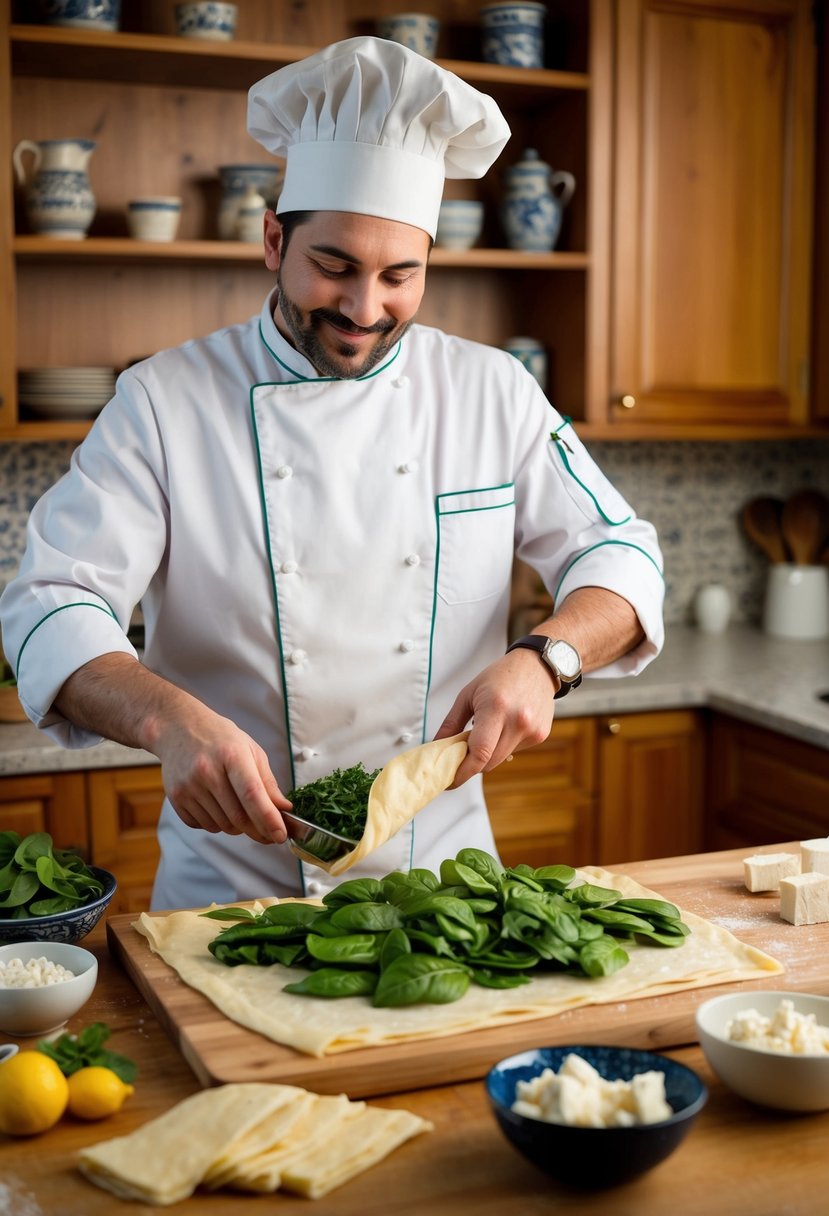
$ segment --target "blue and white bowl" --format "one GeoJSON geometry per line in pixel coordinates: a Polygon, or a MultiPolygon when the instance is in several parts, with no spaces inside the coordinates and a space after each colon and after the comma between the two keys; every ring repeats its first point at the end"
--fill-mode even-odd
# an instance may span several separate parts
{"type": "Polygon", "coordinates": [[[454,200],[448,199],[441,202],[435,240],[437,246],[454,250],[466,250],[472,247],[481,235],[484,218],[484,203],[477,200],[454,200]]]}
{"type": "Polygon", "coordinates": [[[531,68],[544,68],[544,24],[547,11],[545,5],[528,0],[517,0],[517,2],[505,2],[486,5],[481,10],[483,58],[485,62],[507,66],[531,68]]]}
{"type": "Polygon", "coordinates": [[[221,186],[221,199],[218,216],[218,229],[220,240],[234,240],[237,234],[240,207],[250,187],[265,200],[267,207],[275,208],[282,186],[285,171],[280,163],[265,163],[233,164],[219,166],[218,170],[221,186]]]}
{"type": "Polygon", "coordinates": [[[380,37],[399,43],[429,59],[433,59],[436,53],[440,24],[438,19],[428,14],[409,12],[394,15],[380,20],[377,24],[377,32],[380,37]]]}
{"type": "Polygon", "coordinates": [[[486,1092],[499,1127],[512,1145],[536,1166],[560,1182],[585,1190],[617,1185],[648,1171],[669,1156],[680,1145],[707,1099],[708,1089],[694,1071],[666,1056],[625,1047],[586,1045],[566,1045],[529,1050],[500,1061],[486,1076],[486,1092]],[[573,1053],[585,1060],[606,1080],[630,1080],[637,1074],[653,1070],[664,1073],[666,1098],[674,1113],[668,1118],[659,1122],[622,1127],[582,1127],[549,1122],[512,1111],[518,1081],[528,1081],[549,1068],[558,1072],[567,1055],[573,1053]]]}
{"type": "Polygon", "coordinates": [[[74,944],[86,936],[101,920],[117,889],[116,877],[107,870],[91,865],[90,870],[103,886],[103,893],[94,901],[75,909],[52,915],[19,919],[0,919],[0,943],[49,942],[74,944]]]}
{"type": "Polygon", "coordinates": [[[179,36],[199,39],[223,41],[232,40],[235,34],[237,18],[237,5],[229,3],[199,2],[179,4],[175,8],[177,32],[179,36]]]}
{"type": "Polygon", "coordinates": [[[118,30],[120,18],[120,0],[42,0],[42,10],[47,24],[56,26],[94,30],[107,32],[118,30]]]}

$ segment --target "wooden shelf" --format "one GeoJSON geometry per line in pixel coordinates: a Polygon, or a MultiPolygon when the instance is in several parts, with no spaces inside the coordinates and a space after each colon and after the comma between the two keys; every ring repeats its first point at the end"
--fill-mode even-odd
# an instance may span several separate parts
{"type": "MultiPolygon", "coordinates": [[[[91,237],[84,240],[63,240],[34,235],[21,235],[14,238],[13,249],[18,261],[119,262],[213,262],[248,263],[258,266],[263,265],[263,249],[258,242],[245,243],[236,241],[198,240],[166,242],[145,242],[126,237],[91,237]]],[[[479,248],[463,251],[434,248],[430,258],[430,266],[472,269],[562,270],[585,269],[590,263],[589,255],[579,252],[531,253],[499,248],[491,249],[479,248]]]]}
{"type": "MultiPolygon", "coordinates": [[[[268,72],[314,53],[320,47],[288,44],[270,44],[238,41],[218,42],[140,33],[102,33],[46,26],[12,25],[10,30],[13,74],[52,78],[113,80],[120,82],[236,90],[245,89],[268,72]]],[[[507,67],[474,61],[438,60],[441,66],[500,98],[508,97],[515,103],[530,104],[556,90],[568,92],[589,90],[589,76],[585,73],[507,67]]]]}

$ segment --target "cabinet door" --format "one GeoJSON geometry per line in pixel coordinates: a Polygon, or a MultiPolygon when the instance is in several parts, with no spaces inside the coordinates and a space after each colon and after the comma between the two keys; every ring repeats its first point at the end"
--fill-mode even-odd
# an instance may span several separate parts
{"type": "Polygon", "coordinates": [[[111,905],[110,912],[139,911],[148,909],[159,853],[156,836],[156,826],[164,796],[160,766],[146,766],[133,768],[101,770],[89,774],[87,790],[91,841],[92,862],[114,872],[118,881],[118,889],[111,905]]]}
{"type": "Polygon", "coordinates": [[[693,710],[607,716],[599,719],[599,864],[689,854],[700,849],[703,834],[704,728],[698,715],[693,710]]]}
{"type": "Polygon", "coordinates": [[[717,715],[711,725],[709,763],[709,810],[705,842],[705,849],[734,848],[826,836],[829,831],[829,752],[825,750],[752,725],[717,715]]]}
{"type": "Polygon", "coordinates": [[[814,41],[810,0],[619,0],[617,51],[610,418],[619,427],[641,423],[690,424],[716,431],[731,424],[754,426],[807,422],[814,83],[814,41]]]}
{"type": "Polygon", "coordinates": [[[36,832],[49,832],[56,847],[75,849],[88,861],[89,855],[86,819],[84,774],[80,773],[54,774],[46,773],[3,778],[0,782],[0,830],[12,830],[23,836],[36,832]]]}
{"type": "Polygon", "coordinates": [[[554,863],[587,864],[595,860],[594,800],[595,766],[595,725],[593,719],[568,719],[555,721],[549,740],[539,746],[516,754],[513,761],[504,763],[483,778],[485,795],[501,860],[508,865],[522,863],[537,866],[554,863]]]}

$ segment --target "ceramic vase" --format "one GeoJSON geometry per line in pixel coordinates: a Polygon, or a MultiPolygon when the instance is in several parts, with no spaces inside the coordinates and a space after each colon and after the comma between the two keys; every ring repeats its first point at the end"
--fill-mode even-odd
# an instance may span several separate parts
{"type": "Polygon", "coordinates": [[[267,207],[275,207],[282,186],[283,170],[279,164],[255,164],[220,165],[219,172],[222,192],[218,215],[218,233],[221,240],[237,240],[239,210],[250,187],[263,198],[267,207]]]}
{"type": "Polygon", "coordinates": [[[529,0],[507,1],[486,5],[481,9],[482,35],[482,54],[485,62],[524,68],[544,68],[544,25],[547,11],[545,5],[529,0]]]}
{"type": "Polygon", "coordinates": [[[34,233],[62,239],[85,239],[95,213],[96,204],[87,173],[87,167],[96,144],[83,138],[39,141],[22,140],[14,148],[13,161],[17,180],[25,189],[27,217],[34,233]],[[25,153],[32,154],[31,179],[27,175],[23,160],[25,153]]]}
{"type": "Polygon", "coordinates": [[[501,219],[510,248],[523,251],[548,252],[554,248],[559,237],[564,210],[574,193],[576,184],[573,175],[563,170],[553,171],[549,165],[540,160],[536,149],[526,149],[520,162],[504,173],[505,193],[501,207],[501,219]]]}
{"type": "Polygon", "coordinates": [[[544,346],[540,341],[524,335],[507,339],[502,348],[519,360],[522,364],[534,377],[543,391],[546,391],[547,384],[548,366],[547,354],[544,346]]]}

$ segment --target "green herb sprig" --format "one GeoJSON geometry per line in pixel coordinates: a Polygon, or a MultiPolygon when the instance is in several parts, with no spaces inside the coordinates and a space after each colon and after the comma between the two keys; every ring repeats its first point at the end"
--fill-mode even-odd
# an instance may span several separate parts
{"type": "Polygon", "coordinates": [[[65,1033],[53,1041],[43,1040],[38,1043],[37,1049],[55,1061],[65,1076],[70,1076],[84,1067],[99,1066],[108,1068],[115,1073],[127,1084],[133,1083],[138,1073],[138,1066],[127,1057],[103,1047],[112,1032],[105,1023],[94,1023],[81,1030],[77,1035],[65,1033]]]}
{"type": "Polygon", "coordinates": [[[297,816],[319,827],[358,842],[365,829],[370,788],[381,770],[368,773],[361,762],[344,770],[336,769],[330,774],[305,785],[289,791],[287,795],[297,816]]]}
{"type": "Polygon", "coordinates": [[[55,914],[84,906],[103,894],[103,885],[79,855],[70,850],[54,849],[52,838],[47,832],[33,833],[23,838],[15,831],[0,831],[0,919],[25,919],[55,914]]]}
{"type": "MultiPolygon", "coordinates": [[[[309,975],[284,987],[285,992],[329,998],[369,995],[374,1006],[398,1007],[420,1003],[450,1003],[462,997],[471,983],[490,988],[510,988],[529,983],[534,973],[556,970],[592,977],[608,976],[629,963],[626,945],[638,939],[654,946],[679,946],[690,931],[674,905],[662,900],[624,898],[619,891],[587,883],[574,885],[575,869],[564,865],[503,867],[494,857],[477,849],[464,849],[441,865],[439,877],[424,869],[390,873],[383,879],[365,878],[346,880],[324,896],[322,906],[297,903],[275,904],[256,916],[238,909],[238,922],[218,934],[208,948],[218,961],[230,966],[245,964],[305,967],[309,975]]],[[[219,909],[201,915],[223,921],[235,910],[219,909]]]]}

